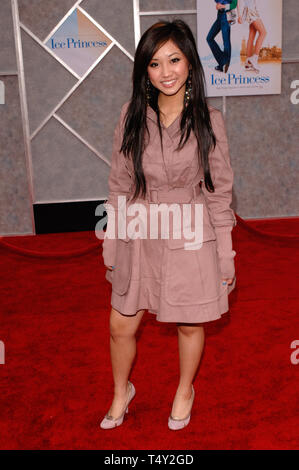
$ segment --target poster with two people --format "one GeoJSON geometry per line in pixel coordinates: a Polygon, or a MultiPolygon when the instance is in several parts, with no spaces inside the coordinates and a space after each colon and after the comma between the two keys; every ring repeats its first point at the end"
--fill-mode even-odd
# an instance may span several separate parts
{"type": "Polygon", "coordinates": [[[198,51],[204,68],[207,86],[207,97],[221,96],[254,95],[263,94],[281,94],[282,26],[282,0],[197,0],[197,25],[198,51]]]}

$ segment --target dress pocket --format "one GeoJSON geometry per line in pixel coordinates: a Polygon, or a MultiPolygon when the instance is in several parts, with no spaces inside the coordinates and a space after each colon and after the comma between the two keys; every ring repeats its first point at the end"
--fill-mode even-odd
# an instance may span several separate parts
{"type": "MultiPolygon", "coordinates": [[[[191,218],[191,223],[187,221],[188,229],[193,233],[197,233],[196,237],[199,239],[200,237],[199,232],[200,234],[199,228],[195,232],[195,223],[196,219],[195,214],[195,204],[202,205],[202,243],[213,240],[216,240],[216,235],[214,229],[211,224],[209,214],[206,203],[203,196],[200,196],[197,200],[190,202],[192,215],[191,218]]],[[[176,234],[178,238],[174,238],[172,235],[171,227],[170,233],[170,237],[168,240],[168,247],[171,249],[177,249],[186,247],[190,244],[194,243],[195,247],[200,243],[194,239],[189,239],[185,238],[182,229],[176,234]]],[[[181,218],[181,227],[183,227],[183,222],[181,218]]],[[[183,209],[181,209],[181,213],[183,214],[183,209]]],[[[189,248],[192,250],[192,247],[189,248]]]]}
{"type": "Polygon", "coordinates": [[[132,240],[128,237],[124,239],[117,239],[116,256],[115,267],[112,273],[112,290],[120,295],[124,295],[128,291],[129,283],[131,278],[132,266],[132,256],[131,254],[132,240]]]}
{"type": "Polygon", "coordinates": [[[216,242],[212,240],[202,244],[201,248],[193,250],[186,250],[183,248],[172,249],[168,250],[167,257],[166,275],[165,284],[165,298],[169,304],[178,306],[189,305],[197,305],[212,302],[218,299],[220,294],[220,275],[217,260],[216,242]]]}

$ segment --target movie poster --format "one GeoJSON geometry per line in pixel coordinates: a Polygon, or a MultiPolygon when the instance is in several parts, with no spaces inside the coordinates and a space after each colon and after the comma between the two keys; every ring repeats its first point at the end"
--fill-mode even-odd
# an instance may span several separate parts
{"type": "Polygon", "coordinates": [[[282,27],[282,0],[197,0],[197,27],[198,51],[204,68],[207,87],[207,97],[270,94],[281,94],[282,27]]]}
{"type": "Polygon", "coordinates": [[[87,15],[77,8],[72,12],[47,40],[46,44],[55,55],[68,67],[76,73],[81,78],[103,53],[112,42],[88,17],[87,15]]]}

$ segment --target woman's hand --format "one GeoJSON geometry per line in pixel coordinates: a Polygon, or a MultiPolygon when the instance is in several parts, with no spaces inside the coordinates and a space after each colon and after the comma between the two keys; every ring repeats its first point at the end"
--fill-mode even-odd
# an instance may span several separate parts
{"type": "Polygon", "coordinates": [[[222,279],[222,282],[223,284],[226,283],[229,285],[231,285],[233,283],[233,279],[231,278],[229,279],[222,279]]]}
{"type": "Polygon", "coordinates": [[[115,267],[113,266],[106,266],[108,270],[113,271],[115,267]]]}
{"type": "Polygon", "coordinates": [[[242,18],[240,15],[238,18],[238,23],[241,24],[243,23],[242,18]]]}
{"type": "Polygon", "coordinates": [[[216,3],[216,8],[217,10],[225,8],[225,5],[219,4],[221,3],[216,3]]]}

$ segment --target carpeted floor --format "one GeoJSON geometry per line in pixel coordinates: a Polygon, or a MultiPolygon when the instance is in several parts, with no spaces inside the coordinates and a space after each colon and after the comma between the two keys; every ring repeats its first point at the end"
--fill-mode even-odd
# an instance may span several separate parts
{"type": "Polygon", "coordinates": [[[196,394],[190,424],[186,429],[176,432],[168,430],[167,421],[178,380],[177,332],[175,324],[159,324],[151,313],[145,313],[138,335],[138,354],[130,377],[136,388],[136,394],[122,427],[107,431],[99,429],[99,423],[111,404],[113,385],[109,353],[110,284],[104,278],[105,272],[99,242],[92,232],[67,233],[18,237],[3,237],[0,241],[1,285],[0,339],[5,345],[5,364],[1,364],[0,449],[7,449],[296,449],[299,445],[299,365],[291,364],[291,341],[299,340],[298,247],[299,218],[243,222],[239,217],[233,233],[236,265],[237,286],[230,296],[230,310],[218,321],[205,324],[206,341],[201,363],[194,385],[196,394]],[[71,256],[73,250],[77,256],[71,256]]]}

